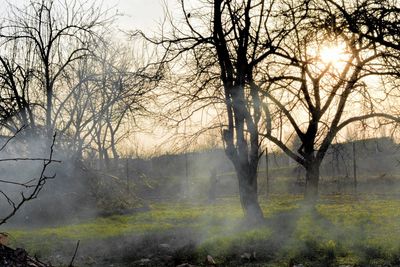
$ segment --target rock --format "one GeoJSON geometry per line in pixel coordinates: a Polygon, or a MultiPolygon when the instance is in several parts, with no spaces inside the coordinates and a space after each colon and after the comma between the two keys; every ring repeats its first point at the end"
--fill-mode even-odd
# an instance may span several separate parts
{"type": "Polygon", "coordinates": [[[84,264],[91,265],[92,265],[96,263],[96,262],[92,257],[88,256],[82,260],[86,263],[84,264]]]}
{"type": "Polygon", "coordinates": [[[9,241],[9,235],[7,233],[1,232],[0,233],[0,245],[7,245],[9,241]]]}
{"type": "Polygon", "coordinates": [[[151,262],[151,260],[147,258],[142,258],[144,259],[141,259],[137,261],[133,262],[135,263],[135,266],[149,266],[151,262]]]}
{"type": "Polygon", "coordinates": [[[184,263],[176,266],[177,267],[197,267],[194,265],[192,265],[188,263],[184,263]]]}
{"type": "Polygon", "coordinates": [[[167,262],[172,262],[174,258],[173,257],[169,255],[164,255],[166,256],[162,256],[161,259],[162,261],[167,262]]]}
{"type": "Polygon", "coordinates": [[[246,252],[247,253],[243,253],[240,257],[241,257],[241,259],[247,260],[251,260],[252,256],[251,254],[246,252]]]}
{"type": "Polygon", "coordinates": [[[248,253],[250,252],[246,252],[244,253],[239,257],[243,260],[250,261],[257,259],[256,258],[256,252],[248,253]]]}
{"type": "Polygon", "coordinates": [[[172,247],[170,245],[166,243],[163,243],[159,245],[160,247],[161,248],[165,249],[169,249],[172,247]]]}
{"type": "Polygon", "coordinates": [[[211,265],[216,265],[216,263],[211,255],[207,255],[206,260],[206,264],[211,265]]]}

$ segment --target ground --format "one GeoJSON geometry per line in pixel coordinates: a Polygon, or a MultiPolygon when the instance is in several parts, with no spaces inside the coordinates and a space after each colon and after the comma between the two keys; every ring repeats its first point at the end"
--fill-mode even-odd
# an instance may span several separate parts
{"type": "Polygon", "coordinates": [[[37,227],[33,229],[9,227],[6,231],[10,234],[11,247],[25,247],[29,252],[60,266],[69,262],[79,239],[80,244],[75,264],[80,266],[174,266],[185,263],[202,266],[207,264],[207,256],[210,255],[217,264],[223,266],[291,266],[301,264],[305,266],[400,266],[400,198],[392,196],[368,195],[338,195],[322,196],[316,205],[312,207],[304,204],[302,195],[283,195],[260,199],[266,219],[264,224],[248,227],[242,219],[243,214],[238,199],[234,197],[219,199],[213,204],[188,201],[161,203],[155,202],[150,204],[150,210],[132,214],[91,219],[83,222],[69,222],[64,225],[37,227]]]}

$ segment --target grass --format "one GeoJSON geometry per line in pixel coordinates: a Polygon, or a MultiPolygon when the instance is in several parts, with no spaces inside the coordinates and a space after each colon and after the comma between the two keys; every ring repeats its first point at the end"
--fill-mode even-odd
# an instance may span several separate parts
{"type": "Polygon", "coordinates": [[[261,199],[261,205],[266,218],[266,224],[256,227],[246,227],[242,221],[242,212],[238,198],[221,199],[214,205],[173,202],[160,204],[152,203],[150,211],[133,214],[92,219],[82,223],[32,229],[4,229],[11,234],[11,242],[13,246],[23,246],[33,253],[45,256],[54,253],[54,249],[72,249],[70,245],[80,239],[83,243],[97,242],[103,240],[123,238],[127,236],[146,236],[178,232],[182,229],[189,229],[197,239],[192,252],[200,259],[207,255],[213,255],[219,264],[244,260],[239,256],[245,253],[257,253],[257,261],[265,263],[265,266],[287,266],[291,263],[301,263],[307,266],[328,266],[345,265],[378,266],[386,264],[395,265],[399,261],[400,249],[400,199],[383,199],[377,196],[360,196],[357,200],[350,196],[327,196],[322,198],[314,208],[302,205],[302,197],[294,195],[284,196],[274,196],[269,200],[261,199]]]}

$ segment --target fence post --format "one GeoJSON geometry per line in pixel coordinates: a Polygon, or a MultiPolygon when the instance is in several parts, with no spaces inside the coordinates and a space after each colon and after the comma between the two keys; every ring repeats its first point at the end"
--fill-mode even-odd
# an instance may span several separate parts
{"type": "Polygon", "coordinates": [[[189,179],[188,162],[188,155],[186,150],[185,153],[185,174],[186,178],[185,185],[185,197],[188,197],[189,195],[189,179]]]}
{"type": "Polygon", "coordinates": [[[127,156],[126,158],[126,162],[125,160],[126,167],[125,165],[126,169],[126,178],[127,190],[128,196],[130,192],[129,179],[129,161],[127,156]]]}
{"type": "Polygon", "coordinates": [[[269,175],[269,160],[268,151],[268,147],[266,147],[265,150],[266,170],[265,168],[266,172],[266,192],[268,198],[270,196],[270,192],[269,175]]]}
{"type": "Polygon", "coordinates": [[[353,156],[353,169],[354,185],[354,194],[358,193],[357,192],[357,170],[356,153],[356,148],[354,140],[352,144],[353,156]]]}

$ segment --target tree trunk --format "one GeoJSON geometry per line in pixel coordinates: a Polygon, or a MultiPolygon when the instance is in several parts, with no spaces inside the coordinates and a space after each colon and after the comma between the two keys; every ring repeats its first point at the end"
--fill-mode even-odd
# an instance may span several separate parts
{"type": "Polygon", "coordinates": [[[78,143],[76,151],[74,151],[75,155],[75,161],[82,161],[83,157],[83,140],[80,139],[76,142],[78,143]]]}
{"type": "Polygon", "coordinates": [[[305,199],[308,201],[312,201],[312,202],[318,199],[318,192],[319,176],[319,172],[320,164],[317,162],[313,161],[306,166],[306,184],[305,199]]]}
{"type": "Polygon", "coordinates": [[[241,203],[247,222],[254,224],[264,221],[263,213],[259,204],[258,199],[257,176],[257,172],[251,172],[250,167],[252,166],[248,166],[243,168],[237,169],[237,173],[239,185],[239,191],[241,203]]]}

